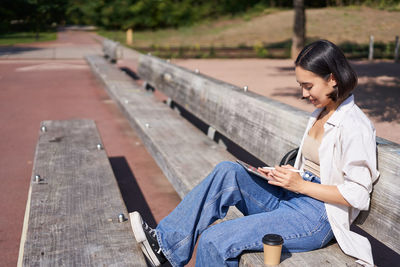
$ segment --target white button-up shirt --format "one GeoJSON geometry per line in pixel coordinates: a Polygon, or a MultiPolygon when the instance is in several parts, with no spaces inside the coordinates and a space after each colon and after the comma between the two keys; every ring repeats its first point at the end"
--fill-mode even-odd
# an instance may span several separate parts
{"type": "MultiPolygon", "coordinates": [[[[370,121],[354,102],[354,98],[352,94],[341,104],[324,125],[324,135],[319,149],[321,184],[332,185],[337,185],[338,189],[351,207],[335,204],[325,203],[326,210],[331,227],[337,241],[342,250],[347,254],[360,259],[356,262],[366,266],[373,266],[373,260],[371,246],[368,239],[350,230],[350,225],[358,215],[361,210],[368,210],[370,202],[370,195],[373,183],[378,177],[376,151],[375,129],[370,121]]],[[[300,146],[299,152],[296,159],[295,168],[303,170],[304,164],[304,158],[301,152],[305,137],[323,109],[317,109],[312,113],[300,146]]]]}

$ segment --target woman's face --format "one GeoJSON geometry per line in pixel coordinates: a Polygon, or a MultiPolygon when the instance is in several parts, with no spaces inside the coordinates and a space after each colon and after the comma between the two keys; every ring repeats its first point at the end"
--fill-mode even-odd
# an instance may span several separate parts
{"type": "Polygon", "coordinates": [[[305,70],[301,67],[297,66],[295,70],[297,82],[299,83],[302,90],[303,97],[307,98],[315,107],[320,108],[326,107],[329,108],[335,106],[335,102],[327,96],[335,89],[332,87],[336,86],[336,82],[332,75],[326,80],[317,75],[310,71],[305,70]]]}

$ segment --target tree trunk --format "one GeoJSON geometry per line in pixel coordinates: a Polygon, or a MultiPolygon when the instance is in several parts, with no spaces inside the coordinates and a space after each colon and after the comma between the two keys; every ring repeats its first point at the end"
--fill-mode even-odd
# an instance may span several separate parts
{"type": "Polygon", "coordinates": [[[305,15],[304,0],[293,0],[294,9],[295,13],[292,42],[291,55],[292,59],[295,59],[305,45],[305,35],[306,37],[305,28],[306,19],[305,15]]]}
{"type": "Polygon", "coordinates": [[[36,25],[35,29],[36,27],[35,40],[38,41],[39,39],[39,35],[40,29],[39,25],[38,18],[36,18],[36,25]]]}

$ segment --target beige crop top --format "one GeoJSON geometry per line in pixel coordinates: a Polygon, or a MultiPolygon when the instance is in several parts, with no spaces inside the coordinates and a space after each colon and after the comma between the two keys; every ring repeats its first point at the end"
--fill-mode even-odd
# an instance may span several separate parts
{"type": "Polygon", "coordinates": [[[305,159],[304,166],[304,171],[308,171],[319,177],[320,177],[320,163],[318,150],[321,143],[321,142],[307,135],[304,141],[303,147],[302,149],[302,153],[305,159]]]}

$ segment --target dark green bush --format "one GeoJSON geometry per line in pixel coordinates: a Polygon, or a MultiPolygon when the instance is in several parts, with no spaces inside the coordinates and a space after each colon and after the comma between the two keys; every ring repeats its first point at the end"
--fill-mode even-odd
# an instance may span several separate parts
{"type": "MultiPolygon", "coordinates": [[[[11,21],[23,21],[23,27],[42,28],[53,23],[81,24],[85,25],[89,24],[99,26],[106,29],[125,30],[132,27],[137,30],[144,29],[154,29],[190,25],[200,21],[221,16],[246,14],[245,18],[251,19],[252,14],[260,14],[267,8],[275,7],[282,8],[293,8],[293,0],[166,0],[89,0],[3,0],[0,8],[0,31],[8,30],[13,27],[22,27],[22,25],[15,26],[11,21]]],[[[324,1],[310,0],[305,2],[306,7],[319,7],[344,5],[367,5],[392,10],[400,10],[400,0],[332,0],[324,1]]]]}

